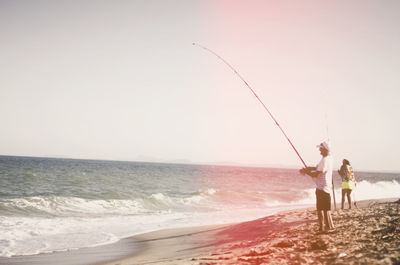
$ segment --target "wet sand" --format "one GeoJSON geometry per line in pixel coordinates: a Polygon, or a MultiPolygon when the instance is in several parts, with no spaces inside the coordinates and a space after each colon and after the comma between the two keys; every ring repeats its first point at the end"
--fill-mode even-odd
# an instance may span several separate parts
{"type": "Polygon", "coordinates": [[[65,252],[8,258],[0,258],[0,264],[81,265],[97,264],[106,265],[160,264],[162,265],[183,264],[203,265],[210,264],[400,264],[400,199],[374,200],[358,202],[358,209],[332,211],[336,230],[328,233],[318,233],[318,223],[315,209],[301,209],[285,212],[255,220],[238,224],[170,229],[148,233],[124,239],[114,244],[65,252]]]}

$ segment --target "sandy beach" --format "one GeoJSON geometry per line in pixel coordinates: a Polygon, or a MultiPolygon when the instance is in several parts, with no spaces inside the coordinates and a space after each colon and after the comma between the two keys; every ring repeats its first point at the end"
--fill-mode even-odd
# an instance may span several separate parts
{"type": "Polygon", "coordinates": [[[252,221],[226,226],[218,226],[164,230],[133,237],[142,245],[141,250],[130,257],[107,263],[103,265],[161,264],[195,264],[199,265],[212,264],[400,264],[400,199],[363,201],[357,203],[357,208],[334,211],[333,216],[335,224],[335,230],[327,233],[318,233],[317,217],[314,209],[307,209],[297,210],[281,213],[252,221]]]}

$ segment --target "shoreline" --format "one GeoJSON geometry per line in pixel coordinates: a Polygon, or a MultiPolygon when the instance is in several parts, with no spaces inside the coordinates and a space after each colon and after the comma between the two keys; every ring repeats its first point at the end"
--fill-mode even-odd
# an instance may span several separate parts
{"type": "Polygon", "coordinates": [[[393,264],[400,263],[400,251],[397,247],[400,243],[400,202],[399,198],[387,199],[366,200],[357,202],[359,209],[332,211],[336,228],[333,233],[316,234],[318,229],[317,218],[314,207],[288,210],[254,220],[232,224],[191,227],[167,229],[141,234],[126,238],[112,244],[63,252],[4,258],[0,258],[0,264],[65,265],[121,265],[144,264],[194,264],[198,265],[213,264],[285,264],[294,263],[309,264],[317,262],[350,263],[358,260],[362,263],[377,263],[378,258],[388,259],[384,264],[393,264]],[[378,242],[374,243],[370,236],[379,235],[378,242]],[[392,224],[396,224],[398,228],[393,228],[392,224]],[[352,232],[352,237],[347,236],[352,232]],[[393,243],[397,248],[393,249],[393,243]]]}
{"type": "Polygon", "coordinates": [[[104,265],[161,264],[161,265],[184,264],[202,265],[213,264],[282,264],[349,263],[358,261],[362,264],[396,264],[400,263],[400,235],[394,229],[400,229],[400,202],[399,198],[387,199],[366,200],[357,202],[358,209],[333,211],[333,217],[336,225],[334,232],[324,233],[318,233],[318,226],[315,208],[305,208],[286,211],[251,221],[228,225],[163,230],[144,234],[132,237],[143,244],[143,250],[129,257],[100,264],[104,265]],[[377,236],[384,239],[380,242],[375,242],[377,236]]]}

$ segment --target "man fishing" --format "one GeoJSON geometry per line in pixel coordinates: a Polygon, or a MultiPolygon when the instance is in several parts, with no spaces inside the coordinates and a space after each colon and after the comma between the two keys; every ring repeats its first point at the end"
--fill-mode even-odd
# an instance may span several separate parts
{"type": "Polygon", "coordinates": [[[311,176],[316,184],[316,202],[318,218],[320,232],[327,231],[334,229],[334,226],[331,214],[331,197],[330,192],[332,188],[332,175],[333,167],[332,158],[330,154],[331,147],[328,142],[325,141],[317,146],[322,156],[321,160],[316,167],[306,167],[301,169],[299,173],[304,174],[311,176]],[[325,224],[325,230],[324,227],[324,222],[325,224]]]}
{"type": "Polygon", "coordinates": [[[331,208],[331,202],[330,191],[332,187],[332,157],[329,155],[330,149],[329,143],[325,142],[321,143],[319,146],[322,157],[323,156],[317,167],[308,167],[291,141],[270,111],[250,86],[248,82],[242,77],[236,69],[223,58],[212,50],[206,47],[196,43],[191,43],[195,46],[197,46],[209,52],[214,55],[231,69],[243,82],[253,94],[276,124],[279,128],[305,167],[299,171],[303,174],[307,174],[313,177],[317,187],[316,191],[317,203],[317,209],[320,231],[324,231],[323,226],[325,220],[326,230],[334,229],[333,221],[330,212],[331,208]]]}

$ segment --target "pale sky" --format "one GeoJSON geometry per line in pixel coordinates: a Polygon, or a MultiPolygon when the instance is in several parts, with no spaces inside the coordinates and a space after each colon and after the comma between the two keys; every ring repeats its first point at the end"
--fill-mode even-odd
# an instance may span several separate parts
{"type": "Polygon", "coordinates": [[[400,171],[400,130],[398,101],[400,94],[400,1],[390,1],[214,1],[161,1],[28,1],[0,0],[0,155],[10,155],[146,161],[187,161],[193,163],[220,163],[224,162],[259,165],[303,166],[278,128],[249,90],[231,70],[214,56],[191,44],[197,42],[215,51],[233,65],[252,87],[274,115],[307,163],[313,166],[321,159],[316,145],[329,136],[332,144],[335,166],[339,167],[342,159],[347,158],[356,170],[400,171]]]}

